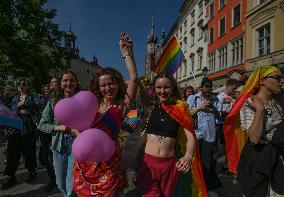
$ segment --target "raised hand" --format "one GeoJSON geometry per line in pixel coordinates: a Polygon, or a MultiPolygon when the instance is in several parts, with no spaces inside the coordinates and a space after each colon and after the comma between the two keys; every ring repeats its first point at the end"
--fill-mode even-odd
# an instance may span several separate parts
{"type": "Polygon", "coordinates": [[[131,55],[133,55],[133,42],[131,38],[125,33],[121,33],[120,38],[119,44],[120,46],[121,53],[123,57],[131,55]]]}

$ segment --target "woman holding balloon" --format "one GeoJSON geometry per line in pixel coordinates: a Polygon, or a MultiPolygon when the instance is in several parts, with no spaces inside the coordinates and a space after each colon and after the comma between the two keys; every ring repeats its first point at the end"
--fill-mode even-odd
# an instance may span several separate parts
{"type": "MultiPolygon", "coordinates": [[[[97,159],[95,158],[90,162],[76,161],[74,167],[74,190],[77,192],[78,196],[84,197],[95,196],[102,196],[109,197],[118,196],[122,189],[127,186],[126,178],[121,165],[121,151],[118,140],[118,135],[122,123],[123,117],[127,114],[131,99],[135,97],[137,85],[137,71],[133,56],[132,41],[127,34],[123,33],[122,32],[119,43],[122,56],[125,61],[129,74],[129,82],[127,86],[124,82],[122,75],[116,70],[112,68],[105,68],[98,70],[90,85],[90,90],[98,97],[98,112],[92,127],[97,129],[93,129],[93,136],[102,132],[112,139],[115,148],[112,153],[108,155],[108,159],[102,155],[97,154],[97,159]]],[[[85,131],[80,134],[76,140],[80,138],[86,131],[85,131]]],[[[105,141],[101,134],[102,137],[100,141],[105,141]]],[[[99,152],[103,152],[105,151],[97,150],[99,152]]],[[[87,144],[84,146],[88,146],[91,144],[87,144]]],[[[75,151],[73,146],[73,152],[75,151]]]]}
{"type": "Polygon", "coordinates": [[[73,190],[72,180],[73,178],[73,171],[74,161],[73,157],[71,153],[72,144],[74,139],[79,133],[77,129],[70,128],[63,124],[59,122],[54,116],[54,107],[56,103],[60,102],[62,99],[71,97],[78,92],[78,81],[76,76],[72,71],[63,72],[60,78],[58,86],[59,86],[52,97],[48,102],[43,112],[38,128],[41,132],[50,133],[52,134],[52,143],[51,148],[53,152],[53,162],[56,178],[56,183],[59,190],[63,193],[65,197],[76,196],[75,192],[73,190]]]}

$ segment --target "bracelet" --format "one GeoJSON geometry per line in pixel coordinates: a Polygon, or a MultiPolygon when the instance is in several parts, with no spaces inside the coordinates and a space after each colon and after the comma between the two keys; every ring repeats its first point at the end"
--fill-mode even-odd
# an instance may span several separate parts
{"type": "Polygon", "coordinates": [[[121,58],[125,59],[129,56],[131,56],[131,54],[129,53],[121,58]]]}

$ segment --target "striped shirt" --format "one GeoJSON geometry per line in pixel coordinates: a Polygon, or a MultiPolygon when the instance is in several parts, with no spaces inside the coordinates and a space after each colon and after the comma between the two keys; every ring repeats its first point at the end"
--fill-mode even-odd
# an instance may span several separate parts
{"type": "MultiPolygon", "coordinates": [[[[265,106],[264,128],[264,130],[262,134],[262,139],[265,141],[271,141],[274,133],[278,124],[282,121],[281,113],[282,111],[282,107],[274,101],[272,106],[265,106]]],[[[255,113],[254,109],[251,108],[248,103],[245,103],[240,112],[241,126],[243,130],[247,131],[250,127],[254,121],[255,113]]],[[[252,101],[251,97],[247,100],[252,103],[252,101]]]]}

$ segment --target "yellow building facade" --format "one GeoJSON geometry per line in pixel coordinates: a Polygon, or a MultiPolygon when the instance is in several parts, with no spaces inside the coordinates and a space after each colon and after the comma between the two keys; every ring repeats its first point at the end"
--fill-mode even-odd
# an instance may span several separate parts
{"type": "Polygon", "coordinates": [[[248,0],[247,3],[247,11],[246,15],[247,21],[245,28],[246,50],[245,56],[246,60],[246,67],[249,72],[253,70],[258,66],[265,65],[277,65],[283,68],[284,66],[284,4],[284,0],[248,0]]]}

